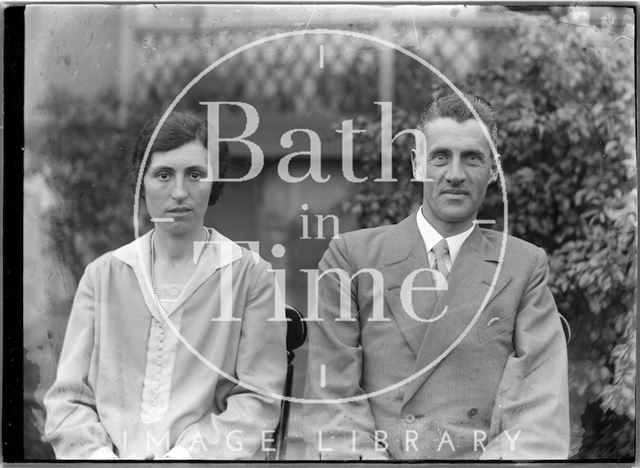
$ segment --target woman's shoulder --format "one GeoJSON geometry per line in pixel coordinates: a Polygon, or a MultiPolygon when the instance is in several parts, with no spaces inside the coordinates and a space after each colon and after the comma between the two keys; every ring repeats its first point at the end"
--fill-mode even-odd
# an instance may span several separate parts
{"type": "Polygon", "coordinates": [[[88,263],[85,269],[85,272],[95,272],[113,269],[115,267],[120,267],[125,265],[125,263],[115,255],[118,249],[114,249],[103,254],[99,256],[95,259],[88,263]]]}
{"type": "Polygon", "coordinates": [[[150,234],[148,233],[122,246],[104,253],[99,256],[87,265],[86,271],[96,271],[108,269],[127,267],[131,267],[140,261],[149,256],[150,247],[149,240],[150,234]]]}
{"type": "Polygon", "coordinates": [[[237,242],[229,238],[212,228],[207,228],[210,233],[210,243],[214,245],[213,254],[210,258],[210,261],[220,262],[222,264],[238,262],[239,265],[243,265],[249,268],[267,269],[271,268],[271,264],[262,258],[259,253],[259,242],[237,242]]]}

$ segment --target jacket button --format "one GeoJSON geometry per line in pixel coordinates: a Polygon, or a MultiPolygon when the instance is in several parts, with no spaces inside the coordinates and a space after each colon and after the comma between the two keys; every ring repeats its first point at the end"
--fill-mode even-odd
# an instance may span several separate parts
{"type": "Polygon", "coordinates": [[[405,422],[408,424],[412,424],[414,423],[416,419],[415,415],[411,414],[407,414],[404,418],[405,422]]]}
{"type": "Polygon", "coordinates": [[[470,418],[475,418],[477,416],[478,412],[477,408],[471,408],[468,412],[469,419],[470,418]]]}

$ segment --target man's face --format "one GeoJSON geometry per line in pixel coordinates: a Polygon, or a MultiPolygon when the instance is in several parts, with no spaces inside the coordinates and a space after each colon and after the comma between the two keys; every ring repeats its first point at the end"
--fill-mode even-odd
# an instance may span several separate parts
{"type": "Polygon", "coordinates": [[[151,160],[144,177],[145,198],[148,210],[152,218],[173,218],[174,222],[163,222],[157,223],[156,227],[174,236],[181,236],[194,233],[201,228],[208,205],[208,201],[212,186],[212,182],[202,182],[207,173],[207,149],[198,141],[194,140],[170,151],[152,153],[151,160]]]}
{"type": "Polygon", "coordinates": [[[427,178],[432,180],[423,183],[423,212],[427,220],[442,234],[453,235],[468,229],[475,218],[485,196],[487,187],[494,177],[494,167],[489,144],[475,119],[470,119],[460,123],[450,118],[440,118],[428,123],[425,130],[426,140],[426,149],[417,148],[413,159],[414,175],[418,178],[426,172],[427,178]]]}

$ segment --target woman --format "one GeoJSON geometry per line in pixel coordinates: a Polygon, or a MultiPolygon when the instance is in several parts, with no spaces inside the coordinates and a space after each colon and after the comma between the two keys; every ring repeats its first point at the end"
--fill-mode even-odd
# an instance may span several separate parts
{"type": "MultiPolygon", "coordinates": [[[[218,199],[222,184],[207,181],[207,125],[189,114],[172,114],[163,124],[153,144],[145,167],[141,194],[156,228],[133,242],[102,256],[87,266],[76,293],[55,381],[44,400],[47,412],[46,435],[59,458],[90,459],[156,459],[160,458],[205,459],[264,458],[263,440],[272,439],[279,412],[279,400],[267,395],[282,392],[286,368],[286,322],[267,320],[276,316],[274,275],[268,272],[269,264],[203,224],[205,212],[218,199]],[[237,380],[231,381],[211,368],[217,368],[237,380]],[[221,320],[232,313],[233,320],[221,320]]],[[[134,162],[138,170],[158,119],[145,126],[134,149],[134,162]]],[[[228,148],[221,144],[219,160],[221,176],[228,148]]]]}

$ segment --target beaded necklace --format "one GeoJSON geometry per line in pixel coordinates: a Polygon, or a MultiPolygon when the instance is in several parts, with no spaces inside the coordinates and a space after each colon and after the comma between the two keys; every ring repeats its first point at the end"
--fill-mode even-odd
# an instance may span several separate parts
{"type": "MultiPolygon", "coordinates": [[[[161,308],[162,308],[159,297],[156,279],[155,270],[155,253],[154,240],[156,232],[155,229],[151,236],[151,274],[152,286],[155,297],[157,301],[161,308]]],[[[209,238],[210,234],[208,230],[203,226],[205,233],[205,244],[209,242],[209,238]]]]}

